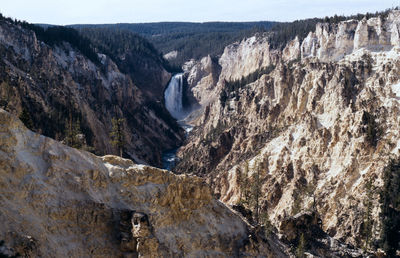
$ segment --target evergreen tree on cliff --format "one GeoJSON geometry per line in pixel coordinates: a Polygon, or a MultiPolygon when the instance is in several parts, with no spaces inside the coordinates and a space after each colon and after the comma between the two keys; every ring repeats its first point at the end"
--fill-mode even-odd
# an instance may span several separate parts
{"type": "Polygon", "coordinates": [[[124,119],[118,118],[113,118],[112,121],[112,130],[110,134],[111,140],[111,144],[115,147],[119,149],[120,157],[122,157],[123,150],[125,143],[125,141],[123,133],[123,127],[124,119]]]}
{"type": "Polygon", "coordinates": [[[23,109],[20,115],[19,114],[19,118],[24,124],[28,129],[33,130],[33,122],[31,118],[30,114],[26,108],[23,108],[23,109]]]}
{"type": "Polygon", "coordinates": [[[400,246],[400,161],[395,161],[391,160],[389,164],[384,170],[384,184],[383,188],[381,192],[381,209],[382,231],[382,246],[386,253],[388,257],[397,257],[396,253],[400,246]]]}

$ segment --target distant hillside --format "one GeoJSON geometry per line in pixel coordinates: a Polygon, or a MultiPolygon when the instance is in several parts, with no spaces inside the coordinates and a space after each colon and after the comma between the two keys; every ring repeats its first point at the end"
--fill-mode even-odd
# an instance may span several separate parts
{"type": "Polygon", "coordinates": [[[171,65],[176,66],[180,66],[186,61],[192,58],[197,59],[207,55],[218,55],[222,54],[224,47],[243,38],[250,36],[257,32],[265,31],[269,30],[278,23],[265,21],[266,22],[215,22],[199,23],[177,22],[146,23],[138,24],[113,24],[91,25],[70,25],[75,28],[85,35],[91,32],[92,28],[97,28],[119,30],[127,30],[141,35],[149,40],[155,47],[159,51],[164,54],[177,50],[178,52],[177,58],[170,60],[171,65]]]}

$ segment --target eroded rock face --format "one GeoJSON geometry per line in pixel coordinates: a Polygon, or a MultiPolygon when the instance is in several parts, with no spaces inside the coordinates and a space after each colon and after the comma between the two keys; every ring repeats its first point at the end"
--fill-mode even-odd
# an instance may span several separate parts
{"type": "Polygon", "coordinates": [[[311,256],[316,255],[319,257],[367,257],[368,255],[365,251],[357,250],[334,239],[327,235],[320,227],[320,220],[315,212],[309,211],[299,213],[294,216],[287,217],[282,221],[280,231],[285,232],[288,241],[294,246],[298,246],[301,239],[305,242],[308,250],[307,254],[311,256]]]}
{"type": "Polygon", "coordinates": [[[102,155],[120,152],[110,144],[110,134],[112,127],[112,118],[125,118],[123,128],[126,144],[123,152],[125,157],[129,157],[138,162],[156,165],[161,165],[161,154],[162,150],[176,147],[183,139],[183,133],[168,113],[157,100],[163,99],[163,88],[171,77],[162,67],[148,64],[148,60],[135,55],[134,59],[140,67],[141,77],[137,78],[121,73],[116,64],[106,55],[99,54],[101,63],[96,65],[78,51],[66,43],[60,44],[52,47],[38,40],[33,32],[12,24],[6,21],[0,21],[0,106],[16,115],[21,114],[23,109],[27,110],[32,120],[35,131],[58,140],[63,140],[68,127],[68,120],[73,119],[72,124],[78,123],[88,145],[92,146],[97,154],[102,155]],[[150,98],[143,88],[153,92],[154,99],[150,98]],[[140,88],[132,82],[132,78],[141,82],[140,88]],[[144,76],[150,78],[149,74],[154,75],[148,82],[147,88],[144,76]]]}
{"type": "MultiPolygon", "coordinates": [[[[278,51],[270,50],[268,39],[262,35],[256,35],[252,37],[233,44],[226,47],[223,54],[218,60],[209,56],[203,58],[199,61],[191,60],[184,65],[185,77],[188,85],[189,95],[188,99],[194,98],[195,110],[187,119],[191,124],[200,124],[199,117],[206,112],[206,108],[212,103],[218,100],[220,92],[225,87],[225,81],[232,81],[237,80],[254,72],[260,68],[275,65],[278,61],[278,51]]],[[[296,50],[288,49],[288,58],[296,55],[296,50]]]]}
{"type": "Polygon", "coordinates": [[[212,99],[212,95],[215,90],[214,87],[218,81],[221,70],[220,66],[217,59],[214,59],[209,56],[203,58],[199,61],[192,60],[188,62],[184,65],[185,77],[188,85],[188,89],[197,101],[201,106],[206,106],[212,99]]]}
{"type": "MultiPolygon", "coordinates": [[[[248,169],[247,176],[252,183],[256,171],[260,171],[261,191],[261,211],[267,213],[273,224],[278,227],[286,217],[311,209],[314,205],[321,216],[322,229],[331,236],[356,246],[363,246],[362,227],[367,204],[372,205],[373,233],[374,238],[379,238],[379,198],[378,189],[382,184],[382,172],[390,157],[399,158],[400,131],[399,115],[400,51],[397,39],[400,13],[394,10],[385,21],[377,17],[369,20],[341,22],[337,25],[319,24],[315,33],[311,33],[303,42],[291,41],[282,53],[273,52],[279,57],[274,70],[252,83],[243,86],[230,94],[224,104],[218,97],[206,108],[191,139],[179,152],[180,160],[177,171],[189,171],[205,177],[223,202],[236,205],[243,196],[243,176],[248,169]],[[379,132],[374,135],[369,134],[372,125],[379,132]],[[371,179],[373,187],[366,188],[371,179]],[[303,58],[299,61],[294,60],[299,56],[303,58]]],[[[243,60],[247,52],[253,53],[251,47],[243,49],[248,43],[228,47],[224,53],[231,53],[233,67],[227,68],[223,66],[219,81],[215,87],[221,92],[224,78],[239,78],[256,69],[270,64],[243,60]],[[239,63],[243,65],[241,74],[238,68],[239,63]]],[[[267,53],[266,49],[256,51],[257,61],[267,53]]]]}
{"type": "Polygon", "coordinates": [[[259,35],[246,39],[239,43],[235,43],[226,47],[219,61],[222,68],[221,75],[225,80],[231,81],[239,79],[253,72],[261,67],[269,66],[269,65],[274,63],[274,56],[271,52],[267,38],[259,35]]]}
{"type": "Polygon", "coordinates": [[[0,108],[0,221],[0,240],[5,240],[5,245],[0,250],[14,255],[17,250],[22,255],[48,257],[136,257],[164,257],[177,256],[200,257],[209,256],[228,257],[245,255],[249,253],[268,256],[285,256],[278,242],[255,242],[250,239],[248,225],[237,215],[221,203],[212,198],[209,187],[198,177],[186,175],[177,176],[167,171],[141,165],[136,165],[132,161],[114,156],[98,157],[92,154],[71,148],[51,139],[34,133],[25,128],[21,122],[9,113],[0,108]]]}
{"type": "MultiPolygon", "coordinates": [[[[372,18],[368,20],[364,19],[360,21],[353,20],[345,21],[333,25],[325,24],[318,24],[315,33],[310,33],[304,40],[300,47],[302,57],[314,56],[323,61],[337,61],[341,59],[346,55],[363,48],[374,51],[381,51],[388,50],[394,46],[399,46],[399,37],[398,30],[400,14],[399,11],[392,11],[384,21],[381,17],[372,18]]],[[[296,45],[292,47],[298,48],[296,45]]]]}

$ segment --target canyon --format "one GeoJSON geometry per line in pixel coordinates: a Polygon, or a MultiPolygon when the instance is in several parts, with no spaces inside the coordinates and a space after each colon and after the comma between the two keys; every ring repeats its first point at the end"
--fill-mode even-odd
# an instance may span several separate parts
{"type": "Polygon", "coordinates": [[[222,56],[217,60],[206,57],[201,60],[188,63],[184,76],[188,83],[188,90],[202,105],[200,114],[192,121],[196,126],[190,138],[177,154],[180,160],[175,170],[181,173],[190,172],[205,178],[221,201],[229,205],[242,205],[266,217],[278,230],[289,216],[308,211],[317,211],[321,220],[321,228],[331,236],[354,246],[369,246],[365,239],[365,213],[369,210],[373,226],[371,233],[373,239],[379,239],[381,233],[379,191],[383,184],[383,171],[391,159],[399,159],[399,101],[398,92],[400,60],[399,30],[400,12],[393,10],[385,17],[344,21],[337,24],[319,23],[302,41],[297,37],[288,43],[282,50],[269,48],[268,35],[260,34],[226,47],[222,56]],[[253,207],[248,197],[251,185],[258,185],[258,208],[253,207]]]}
{"type": "Polygon", "coordinates": [[[7,20],[0,20],[0,219],[0,254],[5,256],[44,257],[361,257],[385,256],[380,240],[382,236],[382,199],[388,166],[400,156],[400,11],[395,9],[374,17],[333,22],[321,22],[304,37],[294,37],[280,47],[272,47],[272,32],[259,33],[225,47],[223,54],[187,61],[178,73],[168,71],[164,62],[149,55],[127,52],[112,58],[96,49],[100,63],[94,62],[70,43],[51,45],[39,40],[35,33],[20,24],[7,20]],[[125,141],[121,157],[114,156],[119,150],[111,144],[114,118],[121,119],[125,141]],[[83,145],[80,149],[66,146],[66,132],[70,124],[79,124],[83,145]]]}
{"type": "MultiPolygon", "coordinates": [[[[32,121],[32,128],[40,133],[61,141],[65,139],[66,132],[70,124],[78,124],[84,143],[96,153],[101,155],[119,152],[111,143],[112,118],[123,119],[123,132],[126,143],[123,152],[124,156],[141,163],[161,166],[161,153],[164,148],[173,148],[183,141],[184,133],[161,104],[163,91],[171,76],[157,60],[144,56],[138,57],[129,52],[120,57],[120,60],[135,59],[134,64],[139,67],[133,69],[138,71],[141,75],[121,73],[119,66],[108,56],[98,52],[100,63],[96,64],[70,44],[66,42],[52,46],[37,39],[36,34],[32,31],[4,19],[0,24],[0,46],[1,58],[0,73],[1,77],[0,100],[1,107],[16,115],[20,115],[24,109],[32,121]],[[147,81],[143,78],[146,73],[152,74],[147,81]],[[134,79],[141,84],[136,85],[134,79]],[[147,93],[151,88],[152,94],[147,93]]],[[[122,67],[124,63],[120,61],[122,67]]]]}

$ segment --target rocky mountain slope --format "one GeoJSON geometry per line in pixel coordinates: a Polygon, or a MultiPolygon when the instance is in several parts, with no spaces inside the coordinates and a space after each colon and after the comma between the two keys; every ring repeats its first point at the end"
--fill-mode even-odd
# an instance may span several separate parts
{"type": "Polygon", "coordinates": [[[134,83],[148,99],[159,101],[163,100],[164,89],[172,76],[167,72],[165,66],[170,70],[170,65],[167,61],[163,59],[161,55],[150,42],[136,34],[129,31],[103,28],[88,28],[80,30],[81,35],[88,38],[98,51],[110,57],[115,62],[122,73],[129,75],[134,83]]]}
{"type": "Polygon", "coordinates": [[[273,225],[282,229],[281,224],[291,215],[310,210],[317,211],[320,217],[322,229],[331,236],[358,247],[374,248],[371,239],[379,239],[381,230],[380,219],[379,190],[382,186],[383,170],[391,158],[398,158],[400,146],[400,109],[400,44],[399,40],[400,12],[394,10],[386,17],[377,17],[359,21],[351,20],[333,24],[322,23],[301,42],[297,37],[282,50],[270,48],[267,39],[260,35],[227,47],[219,61],[205,60],[189,66],[185,75],[191,92],[203,106],[202,115],[194,122],[198,125],[184,147],[179,150],[180,162],[175,170],[182,172],[189,172],[204,176],[223,202],[229,204],[240,204],[267,217],[273,225]],[[255,191],[260,195],[256,207],[251,195],[255,191]],[[366,231],[366,223],[373,226],[366,231]]]}
{"type": "Polygon", "coordinates": [[[25,257],[181,257],[232,257],[261,255],[271,257],[283,257],[287,255],[285,246],[274,238],[262,239],[252,232],[251,227],[244,222],[241,217],[213,198],[209,187],[198,177],[187,175],[175,175],[170,172],[142,165],[137,165],[129,160],[110,155],[99,157],[87,152],[71,148],[49,138],[36,134],[24,127],[23,123],[6,111],[0,109],[0,217],[2,222],[0,226],[0,240],[4,241],[0,248],[0,255],[13,255],[17,253],[25,257]]]}
{"type": "MultiPolygon", "coordinates": [[[[116,149],[110,144],[110,133],[112,125],[112,118],[124,118],[123,131],[126,142],[123,152],[124,156],[131,158],[139,162],[157,165],[161,165],[161,150],[175,147],[183,140],[183,133],[159,101],[150,98],[132,82],[134,73],[125,74],[121,73],[117,65],[106,55],[98,53],[101,63],[96,64],[68,43],[62,43],[51,46],[37,39],[34,32],[3,18],[0,22],[0,106],[13,113],[19,115],[25,111],[25,116],[32,122],[31,129],[58,140],[64,139],[71,124],[79,126],[83,136],[83,141],[88,145],[94,148],[94,152],[98,154],[117,153],[116,149]]],[[[152,66],[147,69],[155,74],[155,78],[162,78],[156,83],[150,80],[148,87],[153,89],[154,95],[161,96],[165,86],[171,76],[161,65],[156,66],[145,57],[135,55],[135,61],[140,67],[152,66]]],[[[140,83],[145,83],[141,78],[140,83]]],[[[128,53],[126,58],[130,58],[128,53]]]]}

